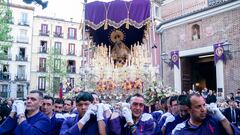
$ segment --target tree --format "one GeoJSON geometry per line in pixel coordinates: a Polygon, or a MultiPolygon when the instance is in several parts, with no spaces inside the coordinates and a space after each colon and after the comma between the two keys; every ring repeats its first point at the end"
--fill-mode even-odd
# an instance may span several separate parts
{"type": "Polygon", "coordinates": [[[5,0],[0,0],[0,56],[2,56],[3,57],[7,55],[6,52],[7,51],[9,47],[11,47],[12,36],[10,35],[11,29],[10,24],[12,21],[12,12],[9,7],[7,3],[6,4],[5,0]]]}
{"type": "Polygon", "coordinates": [[[61,57],[59,50],[58,50],[54,48],[50,48],[50,51],[47,57],[46,63],[47,69],[47,83],[48,81],[47,92],[48,94],[52,94],[54,96],[56,94],[58,94],[59,90],[60,83],[63,82],[64,78],[66,77],[67,71],[66,61],[62,55],[61,57]]]}

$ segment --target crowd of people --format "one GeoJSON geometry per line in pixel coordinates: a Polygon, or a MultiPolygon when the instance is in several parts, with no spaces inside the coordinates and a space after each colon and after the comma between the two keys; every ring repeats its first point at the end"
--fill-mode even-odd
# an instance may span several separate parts
{"type": "Polygon", "coordinates": [[[204,90],[202,93],[194,92],[187,94],[173,96],[161,98],[155,105],[155,111],[151,112],[146,111],[145,106],[144,96],[138,93],[129,96],[126,101],[112,104],[110,103],[106,103],[100,99],[98,94],[82,91],[73,99],[56,99],[48,95],[43,95],[42,91],[35,90],[30,91],[25,101],[9,99],[1,102],[1,108],[0,112],[1,118],[0,131],[0,135],[9,135],[13,134],[20,135],[73,135],[77,134],[86,135],[165,135],[178,135],[182,134],[189,135],[240,135],[240,107],[238,103],[240,94],[240,90],[238,91],[236,96],[228,96],[225,101],[227,105],[222,106],[223,102],[217,102],[214,97],[211,91],[207,91],[207,96],[204,90]],[[211,100],[207,99],[211,96],[211,100]]]}

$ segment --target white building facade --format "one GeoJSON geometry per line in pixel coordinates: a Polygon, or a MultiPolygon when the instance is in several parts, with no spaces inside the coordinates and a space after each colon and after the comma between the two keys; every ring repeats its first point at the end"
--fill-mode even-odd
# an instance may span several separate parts
{"type": "Polygon", "coordinates": [[[1,61],[0,68],[1,75],[0,80],[0,93],[1,97],[8,98],[6,97],[19,98],[25,98],[28,92],[30,83],[29,84],[30,76],[30,65],[31,55],[32,33],[32,25],[34,8],[32,7],[13,4],[10,4],[10,9],[12,10],[13,20],[10,26],[12,29],[11,34],[13,38],[12,44],[10,48],[7,50],[5,50],[5,53],[6,57],[1,57],[0,60],[1,61]]]}
{"type": "MultiPolygon", "coordinates": [[[[65,88],[67,84],[71,84],[71,88],[75,87],[76,82],[79,78],[79,76],[82,52],[81,48],[82,44],[80,40],[81,33],[79,29],[79,23],[68,21],[62,19],[46,17],[42,16],[35,16],[33,20],[33,36],[32,53],[31,72],[31,76],[30,89],[34,89],[43,91],[43,92],[47,91],[48,85],[54,82],[48,82],[47,77],[48,72],[47,63],[48,56],[51,49],[56,49],[61,56],[66,62],[67,75],[62,82],[65,88]]],[[[55,76],[54,81],[59,82],[60,78],[55,76]]],[[[60,84],[53,84],[58,87],[60,84]]]]}

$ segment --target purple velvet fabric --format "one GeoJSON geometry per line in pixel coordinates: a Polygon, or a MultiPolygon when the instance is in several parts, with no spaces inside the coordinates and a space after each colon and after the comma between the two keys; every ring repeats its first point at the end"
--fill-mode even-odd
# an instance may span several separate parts
{"type": "Polygon", "coordinates": [[[142,26],[146,24],[146,22],[150,20],[150,1],[148,0],[133,0],[129,2],[117,0],[108,3],[102,2],[97,1],[86,4],[86,8],[85,17],[86,25],[96,30],[97,29],[104,25],[106,18],[106,10],[107,12],[107,17],[108,25],[118,28],[120,27],[127,22],[128,22],[128,10],[129,12],[129,23],[132,25],[137,28],[141,28],[142,26]]]}

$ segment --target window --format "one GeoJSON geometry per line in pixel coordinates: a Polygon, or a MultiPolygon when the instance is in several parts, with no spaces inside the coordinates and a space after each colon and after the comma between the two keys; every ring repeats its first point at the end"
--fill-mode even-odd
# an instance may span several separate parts
{"type": "Polygon", "coordinates": [[[76,72],[76,68],[75,61],[73,60],[68,60],[67,71],[69,73],[75,73],[76,72]]]}
{"type": "Polygon", "coordinates": [[[25,48],[19,48],[19,56],[22,58],[26,57],[25,56],[25,48]]]}
{"type": "Polygon", "coordinates": [[[8,85],[4,84],[2,85],[1,86],[0,93],[0,97],[2,97],[6,98],[8,95],[8,85]]]}
{"type": "Polygon", "coordinates": [[[22,25],[28,25],[28,14],[27,13],[23,13],[22,11],[21,16],[19,23],[22,25]]]}
{"type": "Polygon", "coordinates": [[[24,95],[24,85],[17,85],[17,97],[23,97],[24,95]]]}
{"type": "Polygon", "coordinates": [[[2,86],[1,92],[7,92],[8,90],[8,85],[5,84],[3,85],[2,86]]]}
{"type": "Polygon", "coordinates": [[[23,65],[19,65],[17,71],[17,79],[24,80],[25,78],[25,66],[23,65]]]}
{"type": "Polygon", "coordinates": [[[154,13],[155,16],[154,17],[160,18],[160,7],[159,6],[155,4],[154,6],[154,10],[155,14],[154,13]]]}
{"type": "Polygon", "coordinates": [[[55,31],[55,32],[54,36],[57,37],[62,37],[62,27],[60,26],[56,26],[55,31]]]}
{"type": "Polygon", "coordinates": [[[76,39],[77,35],[76,30],[75,28],[69,28],[68,31],[68,38],[71,39],[76,39]]]}
{"type": "Polygon", "coordinates": [[[68,78],[67,80],[67,84],[68,86],[66,87],[70,87],[73,88],[74,86],[74,78],[68,78]]]}
{"type": "Polygon", "coordinates": [[[26,43],[28,43],[28,38],[27,33],[28,31],[24,29],[20,29],[19,34],[19,36],[17,38],[17,42],[26,43]]]}
{"type": "Polygon", "coordinates": [[[195,40],[200,39],[200,26],[198,24],[194,24],[192,27],[192,40],[195,40]]]}
{"type": "Polygon", "coordinates": [[[60,67],[61,61],[60,59],[54,59],[54,70],[55,72],[59,72],[60,71],[60,67]]]}
{"type": "Polygon", "coordinates": [[[70,43],[69,45],[68,52],[69,55],[75,55],[75,44],[70,43]]]}
{"type": "Polygon", "coordinates": [[[9,72],[9,65],[5,64],[4,63],[2,70],[4,72],[9,72]]]}
{"type": "Polygon", "coordinates": [[[26,49],[24,48],[19,48],[19,53],[20,54],[16,55],[16,61],[27,61],[26,53],[26,49]]]}
{"type": "Polygon", "coordinates": [[[40,41],[40,48],[39,52],[42,53],[47,53],[47,41],[40,41]]]}
{"type": "Polygon", "coordinates": [[[39,61],[39,71],[45,72],[46,70],[46,58],[40,58],[39,61]]]}
{"type": "Polygon", "coordinates": [[[46,77],[38,77],[38,89],[41,90],[45,90],[46,86],[46,77]]]}
{"type": "Polygon", "coordinates": [[[61,54],[61,49],[62,43],[60,42],[55,42],[54,49],[55,53],[57,54],[61,54]]]}
{"type": "Polygon", "coordinates": [[[48,30],[48,25],[46,24],[41,24],[41,28],[40,33],[42,36],[48,36],[49,31],[48,30]]]}

